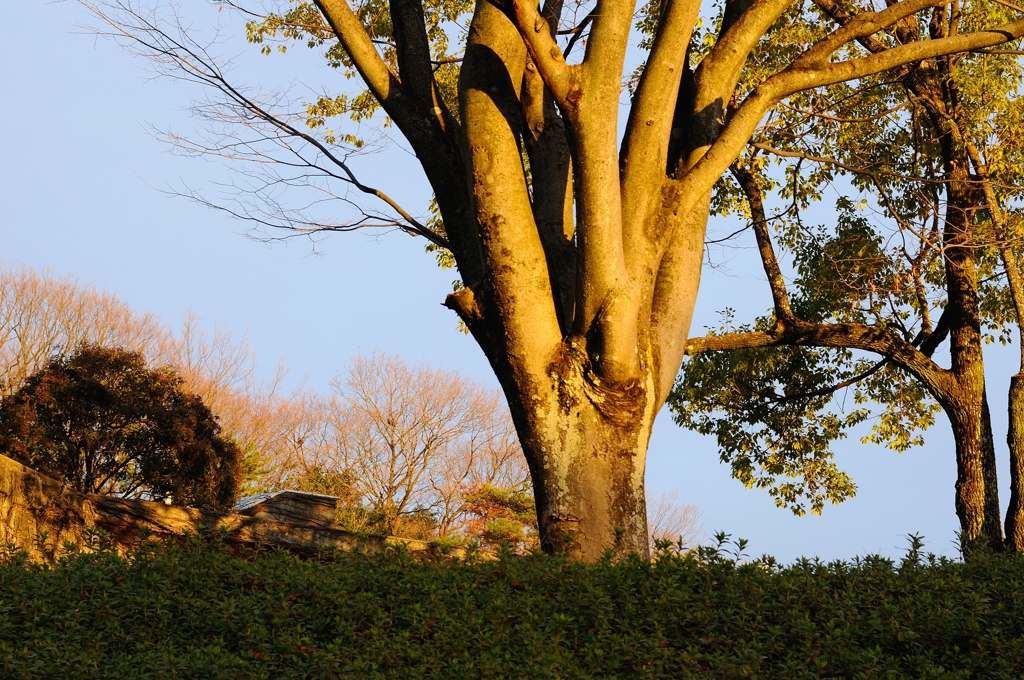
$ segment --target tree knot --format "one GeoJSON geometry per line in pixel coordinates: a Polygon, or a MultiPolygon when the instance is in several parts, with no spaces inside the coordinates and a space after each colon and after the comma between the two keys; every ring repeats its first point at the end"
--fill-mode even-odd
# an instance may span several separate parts
{"type": "Polygon", "coordinates": [[[640,381],[634,378],[621,381],[612,381],[599,377],[588,363],[583,372],[583,385],[586,396],[605,420],[617,427],[627,427],[638,423],[645,406],[645,391],[640,381]]]}
{"type": "Polygon", "coordinates": [[[456,312],[467,325],[479,321],[484,317],[482,311],[471,288],[467,287],[446,295],[444,306],[456,312]]]}

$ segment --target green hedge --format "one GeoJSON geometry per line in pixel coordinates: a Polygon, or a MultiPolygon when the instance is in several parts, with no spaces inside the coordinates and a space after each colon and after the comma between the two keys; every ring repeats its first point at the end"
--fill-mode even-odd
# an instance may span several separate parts
{"type": "Polygon", "coordinates": [[[684,556],[663,553],[654,563],[637,559],[588,565],[540,556],[461,564],[441,558],[423,560],[397,551],[371,556],[336,554],[317,562],[270,550],[238,552],[215,540],[193,539],[177,544],[151,543],[124,558],[112,553],[72,554],[50,569],[9,556],[0,570],[0,671],[8,678],[224,678],[517,677],[540,678],[636,677],[785,678],[1024,678],[1024,612],[1021,589],[1024,558],[980,553],[965,563],[921,555],[915,547],[900,563],[876,556],[829,564],[806,560],[782,568],[769,559],[739,565],[721,548],[684,556]]]}

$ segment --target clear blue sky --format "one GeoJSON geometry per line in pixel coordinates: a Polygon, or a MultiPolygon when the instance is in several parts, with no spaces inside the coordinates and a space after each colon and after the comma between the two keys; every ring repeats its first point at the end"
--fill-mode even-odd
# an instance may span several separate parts
{"type": "MultiPolygon", "coordinates": [[[[462,372],[490,385],[497,385],[473,340],[457,332],[455,316],[441,306],[454,274],[439,270],[418,240],[399,234],[339,234],[322,243],[316,256],[304,241],[270,247],[241,236],[242,225],[206,208],[162,195],[157,187],[199,185],[226,174],[219,164],[177,157],[146,133],[145,125],[187,133],[192,125],[185,107],[200,92],[179,83],[150,78],[144,64],[108,42],[74,28],[86,18],[77,3],[10,3],[3,26],[0,127],[0,260],[64,274],[68,272],[119,295],[140,311],[152,311],[174,324],[189,305],[208,320],[217,319],[247,333],[264,367],[270,371],[281,357],[309,386],[321,389],[355,352],[379,349],[462,372]]],[[[902,555],[908,533],[923,533],[930,550],[951,555],[957,522],[953,510],[954,459],[949,429],[943,418],[926,436],[926,446],[901,455],[848,441],[839,448],[838,460],[860,485],[858,496],[840,506],[827,506],[823,516],[798,518],[775,507],[764,492],[744,489],[718,461],[714,441],[680,430],[662,413],[651,443],[647,479],[651,495],[678,489],[681,499],[700,505],[708,532],[720,529],[750,540],[751,554],[769,553],[787,561],[801,555],[834,559],[874,552],[902,555]]],[[[702,285],[694,333],[716,320],[715,310],[733,306],[744,321],[771,305],[762,273],[749,250],[735,252],[727,272],[708,269],[702,285]]],[[[241,40],[223,46],[224,53],[238,56],[240,80],[293,81],[297,88],[318,87],[322,77],[302,48],[285,57],[261,58],[241,40]]],[[[361,170],[420,213],[428,191],[415,163],[400,151],[367,158],[361,170]]],[[[1012,348],[990,363],[990,386],[998,444],[1005,437],[1005,393],[1012,367],[1012,348]]],[[[189,0],[183,10],[199,19],[213,16],[204,2],[189,0]]],[[[1005,451],[999,451],[1005,508],[1008,473],[1005,451]]],[[[219,17],[233,27],[241,22],[225,12],[219,17]]]]}

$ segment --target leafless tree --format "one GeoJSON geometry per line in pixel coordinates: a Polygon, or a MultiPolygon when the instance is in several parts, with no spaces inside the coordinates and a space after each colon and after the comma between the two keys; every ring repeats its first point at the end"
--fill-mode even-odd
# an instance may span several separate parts
{"type": "Polygon", "coordinates": [[[147,353],[157,347],[168,332],[152,314],[138,314],[116,296],[80,282],[71,275],[61,277],[23,267],[0,266],[0,396],[14,392],[29,375],[40,369],[51,356],[71,351],[83,343],[124,347],[147,353]]]}
{"type": "Polygon", "coordinates": [[[484,482],[523,486],[527,476],[507,412],[498,395],[454,372],[422,366],[411,367],[398,357],[379,353],[353,358],[345,375],[340,375],[332,382],[338,406],[333,419],[338,450],[366,500],[382,517],[382,529],[390,534],[399,531],[403,518],[427,511],[434,517],[437,531],[443,535],[457,530],[463,509],[463,494],[473,484],[484,482]]]}
{"type": "Polygon", "coordinates": [[[438,535],[446,536],[465,529],[466,495],[468,490],[488,485],[512,491],[528,490],[530,480],[514,428],[503,400],[499,392],[482,390],[469,403],[470,415],[466,432],[452,445],[446,448],[431,467],[429,501],[436,517],[438,535]]]}
{"type": "Polygon", "coordinates": [[[704,522],[698,505],[681,503],[678,498],[678,492],[672,492],[661,495],[648,504],[648,525],[652,550],[656,540],[665,540],[684,547],[692,547],[704,540],[704,522]]]}

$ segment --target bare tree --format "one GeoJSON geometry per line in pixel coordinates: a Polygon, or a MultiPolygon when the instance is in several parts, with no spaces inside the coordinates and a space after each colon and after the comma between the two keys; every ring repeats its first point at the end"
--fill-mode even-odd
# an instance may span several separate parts
{"type": "MultiPolygon", "coordinates": [[[[353,360],[347,373],[334,381],[335,395],[325,396],[301,387],[282,395],[282,367],[268,381],[260,379],[256,357],[245,337],[216,322],[208,329],[197,314],[188,309],[174,334],[153,315],[137,313],[117,297],[81,283],[28,270],[0,269],[0,357],[9,392],[16,389],[51,358],[74,350],[85,342],[145,354],[151,367],[169,366],[181,377],[183,391],[199,396],[216,416],[225,436],[232,438],[244,455],[247,493],[302,485],[319,474],[321,481],[349,487],[356,498],[381,511],[385,531],[399,531],[410,518],[429,519],[431,532],[444,536],[465,530],[466,492],[485,485],[520,492],[529,488],[529,476],[509,414],[499,392],[488,390],[458,374],[424,367],[412,368],[396,357],[378,354],[353,360]]],[[[350,490],[339,486],[321,491],[346,495],[350,490]]]]}
{"type": "Polygon", "coordinates": [[[307,413],[315,400],[298,389],[287,398],[280,393],[287,371],[281,364],[269,380],[259,378],[258,362],[245,335],[237,337],[227,325],[214,322],[211,330],[205,329],[201,318],[190,309],[183,314],[179,332],[165,334],[150,359],[151,363],[171,366],[180,375],[187,390],[201,397],[217,416],[225,433],[233,438],[246,457],[246,493],[275,486],[290,467],[296,443],[306,440],[309,430],[317,427],[309,421],[319,422],[323,415],[314,408],[312,415],[307,413]]]}
{"type": "Polygon", "coordinates": [[[530,489],[530,480],[514,428],[500,393],[482,390],[468,403],[471,415],[466,432],[453,445],[449,446],[431,467],[430,475],[431,485],[429,506],[433,508],[437,523],[437,534],[442,537],[466,530],[467,493],[485,485],[517,493],[530,489]]]}
{"type": "Polygon", "coordinates": [[[339,375],[332,383],[338,407],[332,418],[338,450],[366,502],[382,517],[381,529],[388,533],[399,532],[403,519],[429,512],[436,523],[436,528],[443,536],[457,528],[464,503],[464,493],[470,484],[504,482],[522,485],[526,477],[520,462],[521,456],[501,401],[495,394],[456,373],[421,366],[413,369],[396,356],[376,353],[368,357],[360,356],[352,360],[344,377],[339,375]]]}
{"type": "Polygon", "coordinates": [[[693,547],[704,539],[704,523],[698,506],[679,502],[678,492],[669,492],[658,497],[648,504],[648,527],[652,550],[656,541],[667,541],[685,547],[693,547]]]}
{"type": "Polygon", "coordinates": [[[2,266],[0,270],[0,396],[15,392],[28,376],[40,369],[55,355],[68,353],[85,343],[103,346],[116,346],[144,352],[152,351],[166,336],[167,331],[152,314],[138,314],[116,296],[80,282],[71,275],[60,277],[26,268],[2,266]]]}

